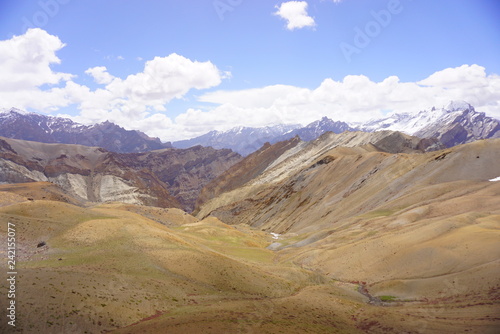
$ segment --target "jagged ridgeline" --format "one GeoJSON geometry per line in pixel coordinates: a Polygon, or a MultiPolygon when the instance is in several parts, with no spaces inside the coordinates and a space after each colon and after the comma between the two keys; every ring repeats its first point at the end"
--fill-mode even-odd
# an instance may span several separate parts
{"type": "Polygon", "coordinates": [[[441,109],[433,108],[415,113],[396,113],[386,118],[371,120],[361,123],[348,123],[340,121],[335,121],[325,117],[320,120],[313,122],[304,127],[297,125],[281,125],[258,128],[239,127],[226,131],[214,131],[199,137],[184,141],[174,142],[174,147],[185,148],[196,145],[212,146],[216,148],[229,148],[245,156],[257,150],[266,142],[275,143],[293,138],[297,136],[305,141],[310,141],[315,139],[327,132],[341,133],[345,131],[358,131],[371,132],[385,130],[399,131],[409,135],[414,135],[418,137],[431,140],[438,139],[446,148],[482,139],[495,138],[500,138],[500,125],[499,121],[475,110],[473,106],[463,101],[453,101],[441,109]]]}

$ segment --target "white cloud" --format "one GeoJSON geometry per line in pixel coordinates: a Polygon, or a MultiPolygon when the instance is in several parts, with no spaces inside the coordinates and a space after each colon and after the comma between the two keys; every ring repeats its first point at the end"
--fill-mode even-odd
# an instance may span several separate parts
{"type": "Polygon", "coordinates": [[[20,108],[27,108],[29,104],[26,98],[36,96],[41,93],[40,86],[45,85],[55,85],[71,79],[73,75],[66,73],[56,72],[51,69],[51,65],[60,63],[60,59],[56,56],[56,52],[65,46],[58,37],[50,35],[42,29],[30,29],[23,35],[19,36],[15,36],[8,40],[0,41],[0,100],[7,106],[16,106],[20,108]]]}
{"type": "Polygon", "coordinates": [[[283,2],[280,6],[276,6],[277,10],[274,14],[281,17],[287,21],[287,26],[286,26],[288,30],[300,29],[306,27],[314,27],[315,23],[314,19],[308,15],[307,11],[308,3],[305,1],[291,1],[287,2],[283,2]]]}
{"type": "MultiPolygon", "coordinates": [[[[110,94],[110,98],[106,107],[108,109],[122,103],[136,103],[146,107],[156,107],[167,103],[175,98],[182,98],[190,89],[204,89],[220,85],[223,75],[212,62],[204,62],[192,61],[182,56],[176,54],[172,54],[166,57],[156,57],[152,60],[146,62],[143,72],[130,75],[126,79],[115,78],[105,87],[105,91],[110,94]]],[[[87,70],[91,72],[96,72],[95,68],[87,70]]],[[[99,91],[93,92],[98,95],[103,93],[99,91]]]]}
{"type": "Polygon", "coordinates": [[[172,54],[166,57],[156,57],[152,60],[146,62],[142,72],[130,75],[124,79],[112,76],[107,71],[105,67],[95,67],[87,70],[86,73],[94,77],[97,83],[105,84],[104,88],[91,91],[86,87],[75,84],[71,85],[67,90],[72,89],[71,95],[73,96],[81,111],[79,116],[72,118],[86,124],[110,120],[127,128],[144,131],[150,135],[160,137],[166,140],[173,138],[183,138],[183,133],[185,129],[174,124],[170,118],[160,112],[165,111],[165,105],[172,100],[182,98],[189,90],[194,89],[202,90],[219,85],[223,79],[231,74],[221,72],[210,62],[203,62],[193,61],[177,54],[172,54]]]}
{"type": "MultiPolygon", "coordinates": [[[[90,68],[84,72],[93,77],[95,82],[104,86],[93,91],[88,87],[72,81],[76,76],[66,73],[60,73],[53,70],[50,65],[61,63],[55,53],[65,46],[58,37],[51,35],[40,29],[30,29],[24,35],[16,36],[9,40],[0,41],[0,100],[3,106],[8,107],[13,106],[24,109],[33,109],[44,112],[51,112],[75,103],[82,113],[76,118],[87,123],[105,120],[119,121],[137,126],[145,124],[144,119],[151,117],[150,112],[165,111],[165,105],[173,99],[181,98],[192,89],[205,89],[219,85],[230,73],[219,71],[217,67],[209,61],[203,62],[193,61],[175,53],[165,57],[157,57],[145,63],[143,71],[129,76],[123,79],[110,74],[104,66],[90,68]]],[[[158,116],[154,116],[157,121],[158,116]]]]}
{"type": "Polygon", "coordinates": [[[85,71],[85,73],[93,77],[96,83],[101,84],[108,84],[112,82],[114,78],[114,77],[107,72],[107,68],[104,66],[98,66],[100,67],[89,68],[89,69],[85,71]]]}
{"type": "Polygon", "coordinates": [[[294,94],[298,94],[303,88],[286,85],[273,85],[268,87],[248,89],[239,91],[217,91],[205,94],[199,97],[199,101],[220,104],[226,103],[243,108],[267,108],[273,105],[277,100],[294,94]]]}

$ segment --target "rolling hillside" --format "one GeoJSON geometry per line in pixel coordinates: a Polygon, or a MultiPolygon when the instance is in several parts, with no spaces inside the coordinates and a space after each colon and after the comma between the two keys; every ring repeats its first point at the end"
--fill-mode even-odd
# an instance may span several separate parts
{"type": "MultiPolygon", "coordinates": [[[[298,138],[264,147],[236,164],[207,185],[199,197],[196,217],[176,208],[164,208],[119,202],[89,203],[53,183],[39,182],[0,185],[0,238],[6,238],[8,222],[15,224],[17,237],[18,303],[18,329],[24,333],[440,333],[497,333],[500,326],[500,249],[500,182],[494,182],[500,175],[500,140],[485,140],[438,151],[426,152],[428,142],[396,132],[387,131],[374,133],[347,132],[342,134],[327,133],[313,142],[302,142],[298,138]]],[[[6,271],[6,251],[2,250],[2,270],[6,271]]],[[[2,332],[13,332],[2,322],[2,332]]],[[[7,282],[2,281],[0,287],[5,291],[7,282]]],[[[0,307],[8,307],[2,299],[0,307]]]]}

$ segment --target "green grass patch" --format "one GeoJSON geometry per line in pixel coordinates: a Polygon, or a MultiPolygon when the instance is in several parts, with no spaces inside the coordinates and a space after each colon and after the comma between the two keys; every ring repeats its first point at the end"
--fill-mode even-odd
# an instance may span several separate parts
{"type": "Polygon", "coordinates": [[[379,296],[378,298],[383,302],[391,302],[396,300],[397,298],[398,297],[387,295],[383,295],[385,296],[379,296]]]}

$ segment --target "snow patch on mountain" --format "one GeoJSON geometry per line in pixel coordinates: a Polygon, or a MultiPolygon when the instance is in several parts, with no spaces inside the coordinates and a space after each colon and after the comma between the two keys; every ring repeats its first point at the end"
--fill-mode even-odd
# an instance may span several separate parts
{"type": "Polygon", "coordinates": [[[174,142],[173,146],[177,148],[186,148],[198,145],[206,146],[210,146],[216,149],[228,148],[244,156],[249,155],[260,148],[267,142],[273,144],[280,141],[280,136],[293,130],[300,127],[300,125],[289,125],[285,124],[258,128],[240,126],[224,131],[212,131],[204,135],[192,139],[174,142]]]}
{"type": "Polygon", "coordinates": [[[24,115],[37,115],[34,113],[25,111],[20,109],[14,108],[0,108],[0,117],[11,116],[15,116],[15,114],[24,115]]]}
{"type": "Polygon", "coordinates": [[[419,131],[428,125],[437,121],[447,113],[447,108],[436,109],[434,106],[430,111],[425,110],[414,113],[395,113],[388,117],[380,119],[371,120],[365,123],[360,123],[352,124],[352,126],[357,128],[362,131],[370,132],[384,130],[399,131],[407,134],[412,135],[419,131]]]}
{"type": "Polygon", "coordinates": [[[450,101],[449,104],[443,109],[449,112],[460,111],[464,111],[473,109],[473,107],[468,103],[464,101],[458,100],[454,100],[456,101],[450,101]]]}

